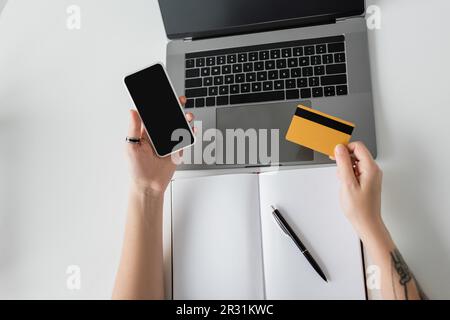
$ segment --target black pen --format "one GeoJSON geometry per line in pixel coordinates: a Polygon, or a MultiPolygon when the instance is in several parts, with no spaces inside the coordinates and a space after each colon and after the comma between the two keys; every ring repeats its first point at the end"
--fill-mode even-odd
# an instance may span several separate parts
{"type": "Polygon", "coordinates": [[[301,241],[297,236],[278,210],[274,206],[270,206],[273,210],[272,214],[282,230],[291,238],[300,250],[301,252],[311,265],[324,281],[328,282],[328,281],[325,275],[318,264],[314,259],[306,248],[301,241]]]}

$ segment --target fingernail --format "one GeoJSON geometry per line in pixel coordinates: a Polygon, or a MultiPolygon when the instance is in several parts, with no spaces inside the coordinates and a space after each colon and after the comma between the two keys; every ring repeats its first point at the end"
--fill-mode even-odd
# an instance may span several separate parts
{"type": "Polygon", "coordinates": [[[335,149],[335,153],[338,155],[344,155],[346,150],[345,151],[345,146],[341,144],[337,145],[335,149]]]}

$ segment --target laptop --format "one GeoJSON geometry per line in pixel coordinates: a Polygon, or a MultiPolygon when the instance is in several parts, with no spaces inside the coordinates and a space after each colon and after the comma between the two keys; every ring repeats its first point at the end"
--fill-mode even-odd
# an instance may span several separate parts
{"type": "Polygon", "coordinates": [[[298,105],[301,104],[357,124],[352,139],[363,141],[375,157],[377,153],[365,10],[365,0],[336,1],[332,0],[181,0],[158,0],[169,42],[167,46],[167,69],[178,94],[187,96],[186,110],[195,114],[198,130],[196,146],[186,154],[181,169],[202,169],[256,167],[276,164],[282,166],[324,164],[332,162],[328,157],[286,141],[285,136],[298,105]],[[244,147],[228,139],[233,137],[232,132],[244,133],[244,147]],[[257,157],[252,156],[256,149],[257,157]],[[210,132],[219,132],[216,136],[210,132]],[[253,139],[255,135],[259,141],[253,139]]]}

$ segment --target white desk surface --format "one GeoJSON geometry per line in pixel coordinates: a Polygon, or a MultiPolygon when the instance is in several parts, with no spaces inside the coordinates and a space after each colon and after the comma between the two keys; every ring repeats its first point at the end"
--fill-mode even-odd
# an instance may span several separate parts
{"type": "MultiPolygon", "coordinates": [[[[141,0],[122,1],[116,0],[39,1],[27,0],[14,0],[8,2],[0,18],[0,298],[109,298],[119,257],[126,210],[128,175],[123,143],[127,130],[129,101],[122,84],[122,75],[158,60],[165,60],[166,39],[157,1],[141,0]],[[66,8],[72,4],[80,5],[83,25],[79,31],[69,31],[66,27],[66,8]],[[73,264],[81,266],[82,288],[78,292],[66,289],[66,267],[73,264]]],[[[448,89],[450,66],[450,43],[446,40],[450,30],[448,22],[449,2],[444,0],[374,0],[367,3],[380,5],[382,12],[382,29],[369,32],[374,96],[379,152],[378,160],[385,173],[383,200],[383,214],[397,244],[420,283],[431,298],[450,298],[450,168],[447,164],[450,154],[450,125],[450,93],[448,89]]]]}

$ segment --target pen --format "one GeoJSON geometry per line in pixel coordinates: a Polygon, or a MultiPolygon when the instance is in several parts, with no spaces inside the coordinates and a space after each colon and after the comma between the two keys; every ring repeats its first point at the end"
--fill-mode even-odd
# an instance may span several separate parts
{"type": "Polygon", "coordinates": [[[273,210],[272,214],[282,230],[291,238],[300,250],[301,252],[311,265],[324,281],[328,282],[328,281],[325,275],[318,264],[297,236],[278,210],[274,206],[270,206],[273,210]]]}

